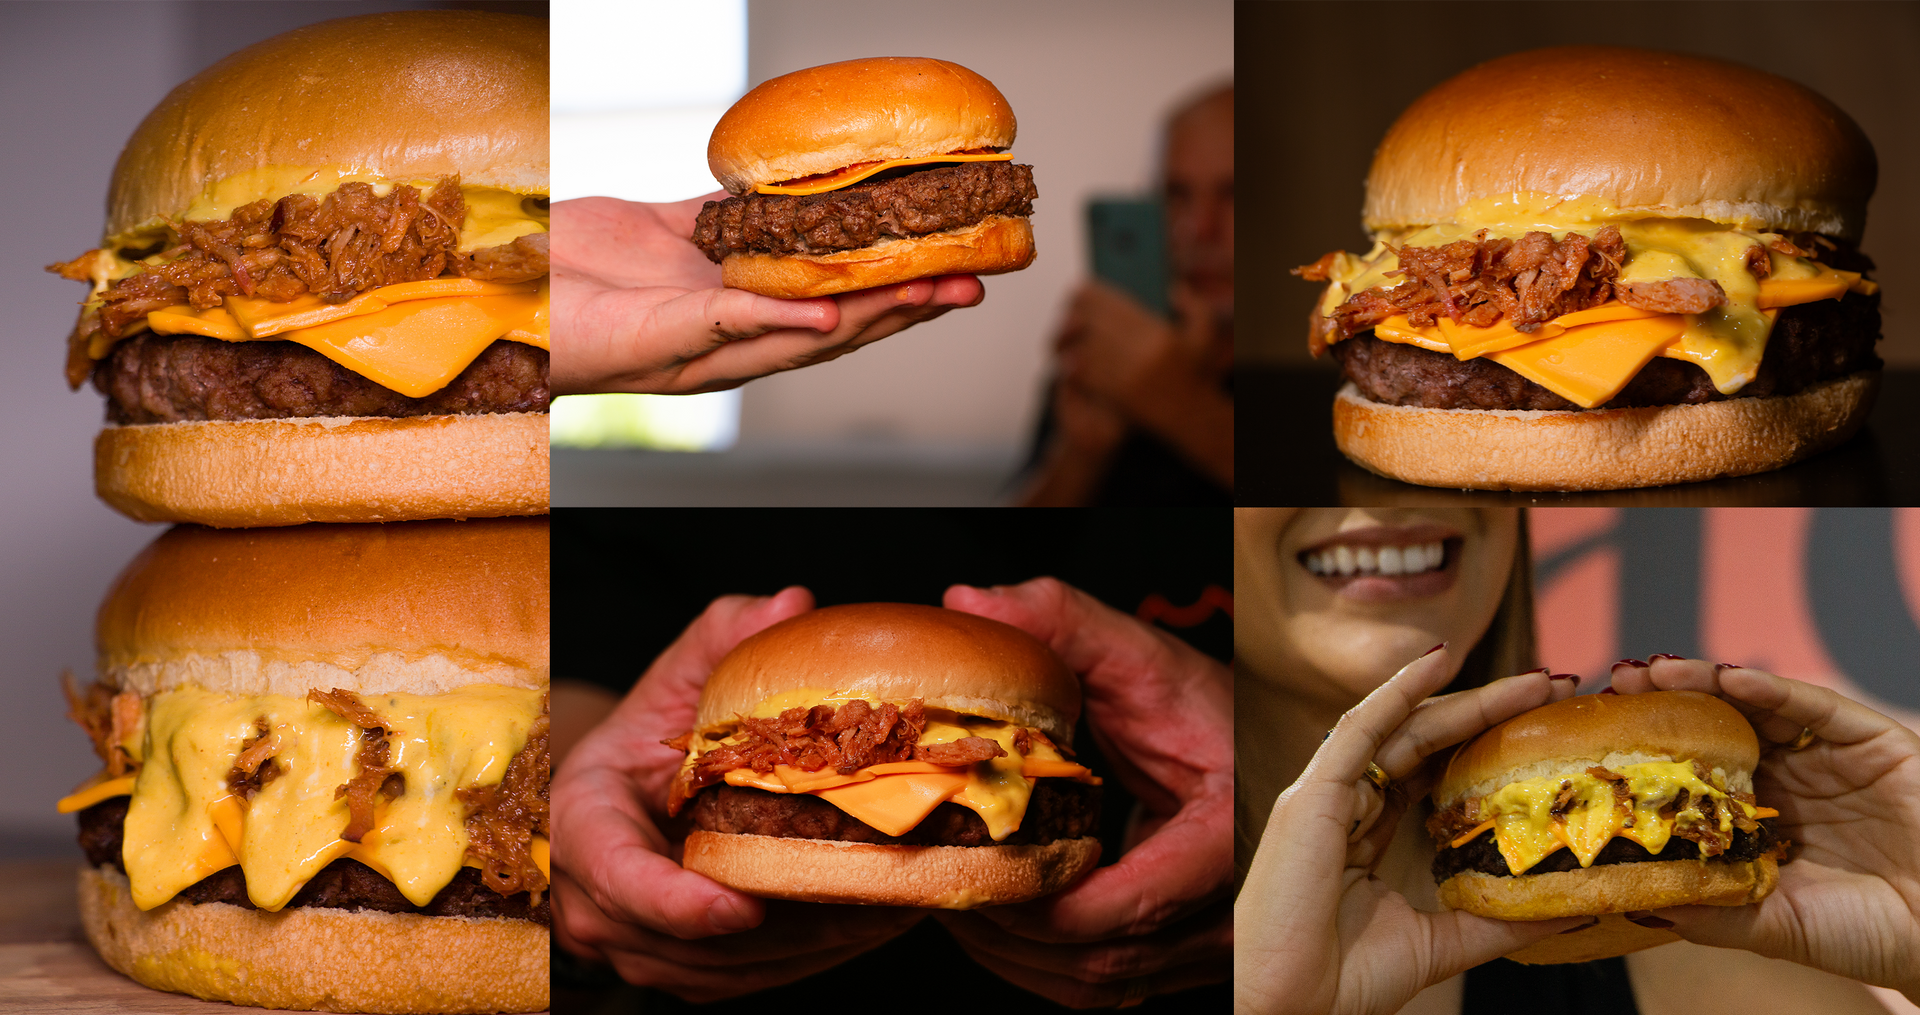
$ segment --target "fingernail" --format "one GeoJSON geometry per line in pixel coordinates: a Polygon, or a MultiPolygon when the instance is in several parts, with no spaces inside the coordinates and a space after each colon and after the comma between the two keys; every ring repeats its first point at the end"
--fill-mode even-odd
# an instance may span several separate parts
{"type": "Polygon", "coordinates": [[[740,901],[731,897],[722,896],[709,905],[709,920],[718,933],[735,933],[752,928],[757,922],[740,901]]]}
{"type": "Polygon", "coordinates": [[[1597,925],[1600,921],[1597,916],[1588,922],[1559,932],[1561,934],[1570,934],[1585,930],[1597,925]]]}
{"type": "Polygon", "coordinates": [[[1622,666],[1630,666],[1644,668],[1649,665],[1647,662],[1634,659],[1622,659],[1611,665],[1616,669],[1622,666]]]}
{"type": "Polygon", "coordinates": [[[1617,690],[1610,686],[1596,693],[1603,695],[1618,694],[1617,690]]]}
{"type": "Polygon", "coordinates": [[[1656,929],[1666,929],[1675,926],[1672,921],[1656,916],[1650,912],[1630,913],[1626,914],[1626,920],[1640,926],[1656,929]]]}
{"type": "Polygon", "coordinates": [[[1522,673],[1521,675],[1529,675],[1535,673],[1551,674],[1551,671],[1549,667],[1542,666],[1522,673]]]}
{"type": "Polygon", "coordinates": [[[1715,667],[1716,675],[1719,671],[1727,669],[1747,668],[1742,664],[1715,663],[1715,667]]]}
{"type": "Polygon", "coordinates": [[[1671,660],[1679,660],[1685,658],[1677,655],[1662,653],[1656,653],[1649,657],[1650,660],[1660,660],[1664,659],[1671,660]]]}
{"type": "Polygon", "coordinates": [[[1421,658],[1430,655],[1447,647],[1448,642],[1443,642],[1434,646],[1422,654],[1421,658]]]}
{"type": "Polygon", "coordinates": [[[1333,729],[1329,729],[1323,736],[1323,744],[1330,738],[1334,731],[1333,729]]]}
{"type": "Polygon", "coordinates": [[[1580,679],[1579,675],[1572,674],[1549,674],[1549,680],[1571,680],[1577,689],[1580,679]]]}

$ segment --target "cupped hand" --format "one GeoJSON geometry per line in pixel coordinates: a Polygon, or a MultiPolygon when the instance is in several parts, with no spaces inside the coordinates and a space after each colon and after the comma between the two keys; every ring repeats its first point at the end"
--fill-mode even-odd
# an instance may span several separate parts
{"type": "Polygon", "coordinates": [[[957,307],[978,305],[985,289],[974,275],[952,275],[814,299],[782,300],[721,286],[721,270],[688,240],[703,202],[727,197],[720,193],[672,204],[645,204],[600,197],[561,202],[553,206],[554,343],[551,366],[553,393],[627,392],[683,394],[729,389],[761,376],[831,360],[957,307]]]}
{"type": "Polygon", "coordinates": [[[1541,671],[1506,678],[1475,689],[1429,700],[1458,670],[1460,658],[1440,647],[1409,664],[1340,719],[1299,779],[1278,798],[1236,903],[1235,1010],[1245,1013],[1388,1013],[1397,1011],[1421,991],[1478,964],[1586,922],[1579,918],[1510,924],[1458,911],[1420,912],[1372,873],[1394,837],[1405,807],[1429,791],[1438,775],[1429,757],[1512,716],[1574,693],[1573,680],[1554,680],[1541,671]],[[1364,777],[1371,760],[1392,780],[1384,794],[1364,777]]]}
{"type": "Polygon", "coordinates": [[[976,960],[1017,985],[1073,1007],[1110,1006],[1229,977],[1232,943],[1228,895],[1231,887],[1232,731],[1231,685],[1226,668],[1183,643],[1053,579],[1045,578],[990,590],[957,585],[946,592],[945,606],[1009,623],[1047,643],[1082,680],[1088,728],[1140,807],[1121,858],[1054,896],[1028,903],[940,916],[949,931],[976,960]]]}
{"type": "Polygon", "coordinates": [[[659,743],[692,728],[700,692],[714,665],[738,642],[769,625],[812,609],[813,598],[804,588],[790,588],[772,597],[729,596],[716,600],[655,662],[613,713],[573,749],[553,784],[555,935],[561,946],[582,957],[609,962],[630,983],[661,988],[694,1002],[721,999],[786,983],[838,964],[905,931],[925,915],[914,910],[762,901],[680,868],[661,826],[668,785],[685,755],[659,743]]]}
{"type": "Polygon", "coordinates": [[[1754,790],[1761,804],[1779,810],[1778,831],[1798,845],[1791,861],[1781,866],[1778,890],[1757,905],[1733,907],[1692,906],[1660,911],[1684,938],[1711,946],[1741,948],[1898,991],[1920,1004],[1920,735],[1890,718],[1829,689],[1756,670],[1672,657],[1656,657],[1650,665],[1616,665],[1612,687],[1623,694],[1659,690],[1695,690],[1717,695],[1734,705],[1752,722],[1765,748],[1754,790]],[[1816,737],[1803,751],[1785,747],[1807,729],[1816,737]]]}

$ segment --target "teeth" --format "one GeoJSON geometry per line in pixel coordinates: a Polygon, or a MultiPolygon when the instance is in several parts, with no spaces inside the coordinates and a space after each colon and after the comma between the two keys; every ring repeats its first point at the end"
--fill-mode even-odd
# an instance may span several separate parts
{"type": "Polygon", "coordinates": [[[1425,543],[1402,546],[1336,545],[1303,556],[1303,564],[1311,574],[1326,576],[1380,575],[1387,576],[1404,576],[1440,569],[1445,563],[1444,543],[1439,540],[1425,543]]]}

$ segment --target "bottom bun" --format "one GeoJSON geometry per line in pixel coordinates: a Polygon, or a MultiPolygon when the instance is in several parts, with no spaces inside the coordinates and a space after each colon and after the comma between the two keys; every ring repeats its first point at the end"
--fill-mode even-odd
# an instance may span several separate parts
{"type": "Polygon", "coordinates": [[[866,247],[822,255],[733,254],[723,258],[723,285],[779,298],[804,298],[828,295],[950,274],[996,274],[1025,269],[1036,256],[1030,221],[1024,217],[992,215],[973,225],[912,238],[887,238],[866,247]]]}
{"type": "Polygon", "coordinates": [[[1745,475],[1776,469],[1838,445],[1859,431],[1872,406],[1881,375],[1875,370],[1828,381],[1788,396],[1735,398],[1698,404],[1579,411],[1436,409],[1385,404],[1364,398],[1350,382],[1336,396],[1333,413],[1336,444],[1350,459],[1373,472],[1410,483],[1448,488],[1533,491],[1641,488],[1745,475]]]}
{"type": "Polygon", "coordinates": [[[1631,922],[1622,914],[1600,916],[1597,922],[1548,938],[1504,956],[1512,961],[1528,964],[1555,964],[1585,962],[1614,957],[1682,940],[1674,931],[1640,926],[1631,922]]]}
{"type": "Polygon", "coordinates": [[[110,868],[82,868],[79,880],[80,909],[86,935],[109,966],[148,987],[210,999],[270,1008],[371,1013],[460,1013],[535,1012],[548,1008],[550,995],[549,931],[539,924],[515,919],[430,916],[303,907],[272,913],[222,903],[192,904],[176,899],[144,913],[131,902],[126,876],[110,868]]]}
{"type": "Polygon", "coordinates": [[[97,495],[124,514],[141,521],[191,522],[220,527],[282,526],[317,522],[368,522],[545,514],[551,501],[547,413],[495,413],[394,418],[334,417],[169,423],[109,427],[101,432],[94,447],[97,495]]]}
{"type": "Polygon", "coordinates": [[[964,909],[1028,901],[1062,889],[1094,868],[1101,848],[1097,838],[1060,839],[1046,845],[979,846],[975,847],[883,845],[712,832],[697,829],[687,836],[683,867],[751,895],[808,902],[964,909]]]}
{"type": "Polygon", "coordinates": [[[1536,921],[1565,917],[1637,912],[1690,904],[1734,906],[1760,901],[1773,891],[1779,881],[1777,862],[1769,855],[1753,861],[1736,862],[1681,860],[1602,865],[1578,870],[1514,876],[1501,876],[1472,872],[1455,875],[1438,885],[1438,897],[1445,906],[1487,917],[1510,921],[1536,921]]]}

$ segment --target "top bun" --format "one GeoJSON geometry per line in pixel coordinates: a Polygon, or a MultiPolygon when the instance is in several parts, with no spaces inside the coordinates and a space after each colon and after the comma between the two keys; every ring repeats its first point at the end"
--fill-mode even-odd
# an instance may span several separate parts
{"type": "Polygon", "coordinates": [[[109,592],[97,616],[100,676],[111,685],[146,695],[187,683],[229,693],[305,695],[311,687],[433,695],[474,683],[540,688],[549,684],[549,584],[548,521],[544,518],[307,526],[221,531],[180,525],[162,535],[127,566],[109,592]]]}
{"type": "Polygon", "coordinates": [[[1626,695],[1604,694],[1580,695],[1528,711],[1486,731],[1456,751],[1432,797],[1444,809],[1465,798],[1482,796],[1510,783],[1605,763],[1620,765],[1651,761],[1700,761],[1710,769],[1722,769],[1733,789],[1748,790],[1760,756],[1757,738],[1750,724],[1733,706],[1716,697],[1696,691],[1668,691],[1626,695]]]}
{"type": "Polygon", "coordinates": [[[739,196],[758,186],[834,171],[861,162],[942,155],[966,149],[1011,147],[1018,127],[1010,106],[991,82],[963,66],[937,59],[886,57],[846,61],[797,71],[760,84],[735,103],[716,125],[707,152],[712,175],[729,191],[739,196]]]}
{"type": "Polygon", "coordinates": [[[1515,193],[1597,197],[1629,212],[1707,219],[1750,229],[1817,232],[1857,241],[1878,173],[1874,150],[1859,126],[1832,102],[1799,84],[1748,67],[1695,56],[1615,47],[1573,46],[1521,52],[1480,64],[1429,90],[1398,118],[1377,150],[1368,180],[1363,223],[1373,231],[1447,222],[1459,207],[1480,198],[1515,193]]]}
{"type": "Polygon", "coordinates": [[[748,713],[774,693],[805,689],[849,693],[868,700],[902,702],[919,697],[928,706],[1039,728],[1058,743],[1070,743],[1082,698],[1076,678],[1048,647],[1016,627],[967,613],[922,605],[877,603],[824,607],[775,624],[741,642],[716,665],[701,697],[696,726],[708,730],[748,713]]]}
{"type": "Polygon", "coordinates": [[[545,21],[521,16],[467,11],[409,11],[344,18],[297,29],[237,51],[173,89],[136,129],[116,164],[109,192],[106,236],[110,239],[184,211],[210,184],[248,171],[269,167],[341,168],[403,180],[459,175],[463,183],[541,195],[549,191],[548,32],[545,21]]]}

